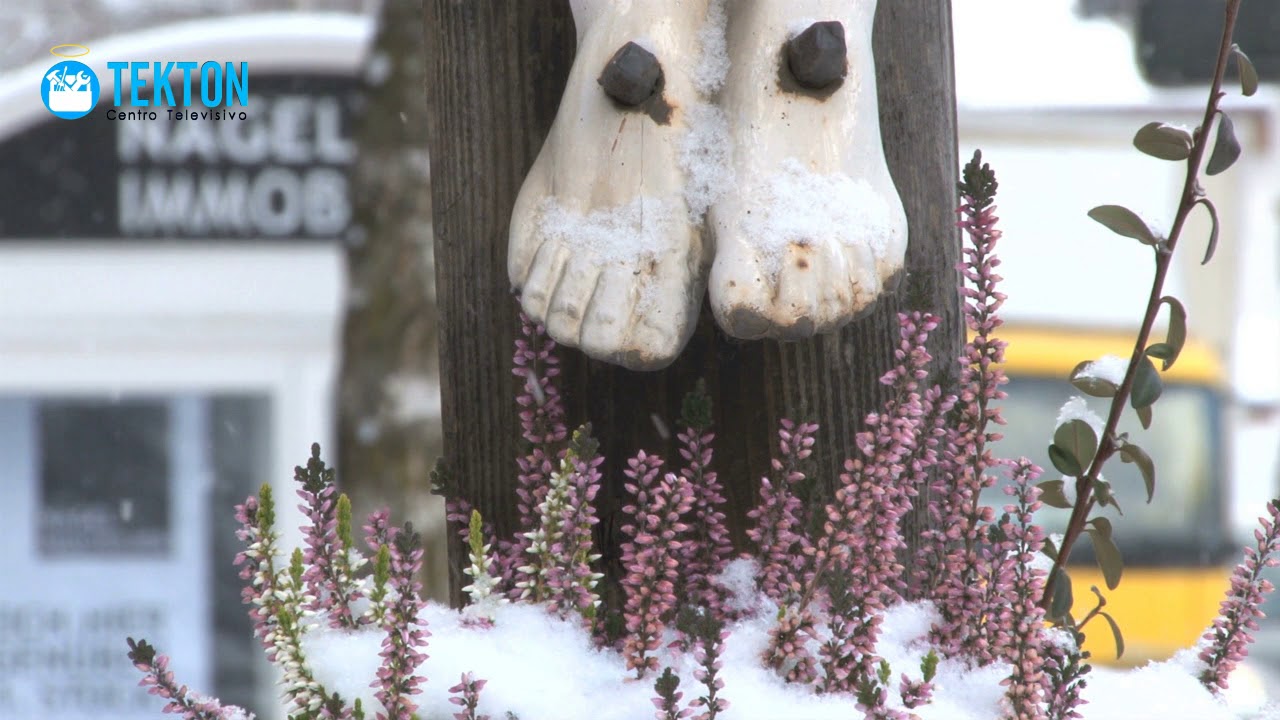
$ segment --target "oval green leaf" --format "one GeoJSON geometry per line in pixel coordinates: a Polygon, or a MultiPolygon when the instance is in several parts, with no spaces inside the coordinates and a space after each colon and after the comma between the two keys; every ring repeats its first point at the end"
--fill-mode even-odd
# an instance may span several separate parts
{"type": "MultiPolygon", "coordinates": [[[[1132,407],[1139,409],[1150,407],[1157,401],[1162,392],[1162,382],[1159,374],[1149,357],[1143,356],[1139,361],[1134,380],[1130,401],[1132,407]]],[[[1144,424],[1144,428],[1148,426],[1149,422],[1144,424]]]]}
{"type": "Polygon", "coordinates": [[[1037,485],[1041,492],[1039,498],[1040,502],[1051,507],[1062,509],[1071,509],[1072,505],[1067,498],[1065,494],[1065,481],[1060,479],[1040,482],[1037,485]]]}
{"type": "Polygon", "coordinates": [[[1116,647],[1116,658],[1118,659],[1123,656],[1125,649],[1124,640],[1120,629],[1118,625],[1111,615],[1104,611],[1102,611],[1098,614],[1105,619],[1110,627],[1116,647]]]}
{"type": "Polygon", "coordinates": [[[1218,111],[1220,118],[1214,147],[1205,170],[1206,174],[1211,176],[1219,174],[1230,168],[1239,159],[1241,152],[1241,146],[1235,134],[1233,122],[1225,112],[1218,111]]]}
{"type": "Polygon", "coordinates": [[[1147,245],[1157,245],[1162,238],[1161,234],[1155,230],[1144,220],[1134,212],[1122,206],[1116,205],[1101,205],[1089,211],[1088,216],[1119,235],[1135,239],[1147,245]]]}
{"type": "Polygon", "coordinates": [[[1211,260],[1215,252],[1218,243],[1220,227],[1216,206],[1207,197],[1203,197],[1198,200],[1196,204],[1201,205],[1209,212],[1212,223],[1211,228],[1211,232],[1205,255],[1201,264],[1205,265],[1211,260]]]}
{"type": "Polygon", "coordinates": [[[1233,45],[1231,49],[1236,65],[1240,80],[1242,93],[1246,96],[1251,96],[1255,94],[1258,88],[1259,78],[1256,70],[1252,62],[1247,56],[1237,45],[1233,45]]]}
{"type": "Polygon", "coordinates": [[[1051,444],[1048,449],[1049,458],[1056,469],[1065,475],[1077,477],[1083,473],[1083,469],[1073,454],[1069,451],[1060,447],[1055,444],[1051,444]]]}
{"type": "Polygon", "coordinates": [[[1095,527],[1090,527],[1086,529],[1090,537],[1095,551],[1095,555],[1108,589],[1113,590],[1119,585],[1123,571],[1123,560],[1119,550],[1109,535],[1100,531],[1095,527]]]}
{"type": "Polygon", "coordinates": [[[1170,357],[1162,358],[1163,362],[1162,370],[1166,371],[1173,366],[1185,343],[1186,337],[1186,323],[1187,317],[1185,308],[1179,300],[1172,296],[1163,296],[1159,302],[1168,305],[1170,311],[1167,334],[1165,344],[1169,346],[1172,353],[1170,357]]]}
{"type": "Polygon", "coordinates": [[[1154,464],[1150,456],[1139,446],[1132,444],[1124,444],[1119,450],[1122,462],[1136,464],[1142,476],[1147,493],[1147,502],[1150,503],[1154,495],[1156,479],[1154,464]]]}
{"type": "Polygon", "coordinates": [[[1073,593],[1069,574],[1061,567],[1056,567],[1051,578],[1051,583],[1053,587],[1053,594],[1049,612],[1050,619],[1064,618],[1070,611],[1073,604],[1073,593]]]}
{"type": "Polygon", "coordinates": [[[1109,538],[1112,536],[1112,530],[1113,530],[1111,522],[1108,518],[1100,516],[1089,520],[1087,524],[1095,528],[1109,538]]]}
{"type": "Polygon", "coordinates": [[[1186,130],[1160,122],[1151,122],[1141,128],[1136,134],[1133,141],[1134,146],[1145,154],[1164,160],[1179,161],[1187,159],[1190,155],[1193,144],[1192,134],[1186,130]]]}
{"type": "MultiPolygon", "coordinates": [[[[1081,419],[1074,419],[1058,427],[1054,436],[1053,445],[1071,454],[1079,468],[1086,469],[1092,461],[1097,449],[1098,439],[1094,430],[1088,423],[1081,419]]],[[[1079,472],[1066,474],[1079,476],[1079,472]]]]}
{"type": "Polygon", "coordinates": [[[1070,377],[1070,381],[1073,386],[1082,392],[1093,397],[1106,398],[1114,397],[1118,391],[1118,387],[1110,381],[1094,377],[1080,377],[1079,373],[1093,361],[1081,361],[1073,370],[1070,377]]]}

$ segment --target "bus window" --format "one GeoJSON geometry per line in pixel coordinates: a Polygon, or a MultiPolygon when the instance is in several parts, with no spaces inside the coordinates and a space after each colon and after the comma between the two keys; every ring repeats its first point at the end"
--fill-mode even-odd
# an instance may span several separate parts
{"type": "MultiPolygon", "coordinates": [[[[1118,428],[1154,459],[1157,480],[1154,500],[1148,505],[1143,480],[1137,466],[1112,456],[1102,472],[1111,485],[1124,517],[1115,523],[1115,536],[1129,565],[1203,565],[1220,563],[1229,532],[1225,526],[1223,492],[1227,478],[1222,471],[1218,397],[1210,387],[1183,384],[1169,384],[1154,409],[1152,427],[1143,431],[1134,413],[1127,408],[1118,428]]],[[[1059,409],[1068,398],[1078,394],[1065,380],[1023,376],[1011,378],[1000,406],[1007,425],[997,428],[1005,437],[992,448],[997,457],[1010,458],[1026,456],[1043,469],[1042,481],[1062,478],[1048,459],[1047,449],[1052,440],[1059,409]]],[[[1050,534],[1063,532],[1070,511],[1044,507],[1037,520],[1050,534]]],[[[1105,420],[1110,401],[1098,398],[1087,398],[1090,409],[1105,420]]],[[[998,509],[1009,502],[994,488],[984,499],[998,509]]],[[[1116,518],[1114,507],[1096,511],[1116,518]]]]}
{"type": "MultiPolygon", "coordinates": [[[[1236,555],[1225,520],[1223,493],[1227,479],[1222,467],[1219,396],[1211,387],[1192,383],[1169,383],[1154,409],[1151,429],[1143,430],[1132,410],[1127,407],[1118,431],[1125,432],[1153,458],[1157,479],[1154,499],[1147,505],[1145,485],[1137,467],[1114,456],[1102,470],[1124,514],[1120,517],[1114,508],[1095,509],[1093,516],[1108,516],[1114,520],[1114,538],[1126,562],[1121,584],[1108,592],[1087,538],[1075,544],[1069,567],[1075,601],[1073,613],[1078,619],[1097,603],[1089,587],[1097,586],[1107,597],[1107,608],[1123,630],[1127,650],[1120,662],[1130,665],[1169,657],[1178,650],[1194,644],[1216,614],[1227,582],[1229,560],[1236,555]]],[[[1009,396],[1000,403],[1006,425],[992,429],[1005,435],[991,450],[1000,458],[1028,457],[1045,471],[1040,481],[1061,478],[1046,456],[1061,406],[1077,393],[1065,379],[1023,374],[1012,377],[1006,388],[1009,396]]],[[[1116,661],[1111,635],[1098,624],[1086,628],[1086,647],[1098,663],[1116,661]]],[[[1037,513],[1036,521],[1049,533],[1063,533],[1070,511],[1046,507],[1037,513]]],[[[983,501],[1000,513],[1011,500],[1000,490],[1005,481],[983,493],[983,501]]],[[[1109,401],[1087,397],[1088,407],[1105,420],[1109,401]]]]}

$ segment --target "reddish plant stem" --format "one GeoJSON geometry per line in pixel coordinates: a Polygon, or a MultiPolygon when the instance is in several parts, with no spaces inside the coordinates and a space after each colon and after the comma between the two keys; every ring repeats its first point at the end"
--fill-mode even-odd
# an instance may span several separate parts
{"type": "Polygon", "coordinates": [[[1124,379],[1113,399],[1097,451],[1087,471],[1076,480],[1076,500],[1052,570],[1048,577],[1042,603],[1046,610],[1051,606],[1055,582],[1059,571],[1068,559],[1075,543],[1086,528],[1088,517],[1096,502],[1093,492],[1102,467],[1116,451],[1115,433],[1127,403],[1155,321],[1159,314],[1164,283],[1178,242],[1188,217],[1204,194],[1199,182],[1200,167],[1211,141],[1210,134],[1220,101],[1224,94],[1222,87],[1241,0],[1229,0],[1225,12],[1224,27],[1211,88],[1202,123],[1195,133],[1180,203],[1167,240],[1156,246],[1156,269],[1145,314],[1124,379]]]}

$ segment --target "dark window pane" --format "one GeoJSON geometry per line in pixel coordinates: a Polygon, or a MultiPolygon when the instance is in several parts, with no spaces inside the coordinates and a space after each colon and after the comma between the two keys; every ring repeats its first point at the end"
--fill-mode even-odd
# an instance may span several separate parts
{"type": "Polygon", "coordinates": [[[170,552],[170,420],[167,402],[155,400],[117,402],[61,399],[39,402],[40,481],[41,505],[37,528],[39,553],[46,557],[102,555],[164,556],[170,552]]]}

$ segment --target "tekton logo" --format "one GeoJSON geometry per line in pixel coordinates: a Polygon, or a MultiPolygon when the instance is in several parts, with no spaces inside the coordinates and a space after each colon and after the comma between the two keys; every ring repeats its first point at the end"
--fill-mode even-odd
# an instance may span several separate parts
{"type": "MultiPolygon", "coordinates": [[[[228,110],[230,105],[248,106],[248,63],[179,61],[173,62],[110,61],[106,65],[113,75],[113,107],[106,112],[109,120],[157,120],[161,113],[148,108],[164,108],[169,118],[175,120],[215,119],[247,119],[247,112],[228,110]],[[189,109],[194,103],[202,105],[206,110],[189,109]],[[126,77],[129,85],[127,95],[124,89],[126,77]]],[[[42,85],[42,98],[52,114],[65,119],[77,119],[87,114],[96,106],[101,90],[99,79],[90,67],[73,59],[87,55],[90,49],[81,45],[66,44],[53,47],[51,53],[65,59],[49,69],[42,85]]]]}
{"type": "Polygon", "coordinates": [[[64,44],[53,47],[50,52],[54,55],[63,59],[52,66],[44,77],[41,88],[41,97],[48,110],[55,116],[65,119],[77,119],[89,113],[96,105],[100,95],[100,82],[92,69],[76,59],[89,55],[89,49],[82,45],[64,44]]]}

